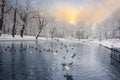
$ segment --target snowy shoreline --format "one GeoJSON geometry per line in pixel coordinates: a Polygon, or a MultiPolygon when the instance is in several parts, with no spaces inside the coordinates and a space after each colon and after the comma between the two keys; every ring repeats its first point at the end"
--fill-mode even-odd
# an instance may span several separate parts
{"type": "MultiPolygon", "coordinates": [[[[91,43],[101,44],[103,46],[109,48],[120,48],[120,39],[113,39],[101,40],[101,41],[97,39],[94,40],[84,39],[79,40],[75,39],[70,39],[60,38],[56,38],[54,39],[59,39],[60,41],[64,41],[78,43],[84,42],[91,43]]],[[[16,35],[14,39],[11,35],[3,34],[2,35],[0,38],[0,41],[36,41],[35,36],[25,36],[22,38],[21,39],[20,35],[16,35]]],[[[39,37],[38,40],[51,40],[51,38],[39,37]]]]}
{"type": "Polygon", "coordinates": [[[109,39],[105,40],[100,40],[102,41],[96,40],[90,41],[90,43],[95,43],[100,44],[105,47],[110,48],[120,48],[120,39],[109,39]]]}
{"type": "MultiPolygon", "coordinates": [[[[36,40],[35,36],[26,36],[25,34],[23,38],[20,37],[20,35],[15,35],[15,37],[10,36],[12,35],[2,34],[2,36],[0,38],[0,42],[9,41],[34,41],[45,40],[54,40],[58,41],[56,40],[60,41],[58,40],[62,41],[71,42],[78,43],[83,42],[77,39],[72,39],[58,38],[52,38],[54,39],[43,37],[38,37],[38,39],[36,40]]],[[[85,41],[85,40],[84,39],[84,41],[85,41]]]]}

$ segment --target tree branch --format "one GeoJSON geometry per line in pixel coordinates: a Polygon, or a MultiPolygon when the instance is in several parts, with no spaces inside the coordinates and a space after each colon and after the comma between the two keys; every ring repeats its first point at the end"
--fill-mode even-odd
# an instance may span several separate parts
{"type": "Polygon", "coordinates": [[[8,10],[5,11],[5,14],[9,12],[12,8],[15,9],[11,6],[8,10]]]}
{"type": "Polygon", "coordinates": [[[35,15],[31,17],[26,20],[28,21],[33,18],[39,18],[35,16],[37,15],[35,15]]]}

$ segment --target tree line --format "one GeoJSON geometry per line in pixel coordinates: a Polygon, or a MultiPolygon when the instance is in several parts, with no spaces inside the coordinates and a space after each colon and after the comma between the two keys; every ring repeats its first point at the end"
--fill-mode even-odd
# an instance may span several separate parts
{"type": "Polygon", "coordinates": [[[34,19],[37,23],[38,22],[37,26],[39,30],[38,31],[37,36],[36,34],[36,39],[38,38],[39,34],[40,34],[42,29],[47,25],[49,16],[43,12],[41,12],[38,10],[37,10],[33,7],[34,5],[31,0],[25,0],[24,3],[25,4],[19,4],[18,0],[15,0],[14,3],[12,3],[8,0],[0,0],[0,10],[1,8],[0,15],[0,37],[1,35],[1,34],[5,32],[7,30],[5,30],[7,26],[6,19],[12,24],[9,24],[9,26],[11,25],[13,26],[8,29],[12,31],[10,31],[12,36],[12,37],[16,37],[15,36],[17,32],[16,32],[19,26],[19,33],[17,34],[21,34],[20,35],[23,39],[24,34],[28,34],[26,32],[27,27],[30,22],[30,21],[34,21],[34,19]]]}

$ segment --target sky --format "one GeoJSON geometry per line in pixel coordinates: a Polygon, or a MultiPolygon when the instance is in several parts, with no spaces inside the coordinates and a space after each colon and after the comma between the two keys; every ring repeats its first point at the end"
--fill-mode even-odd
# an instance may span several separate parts
{"type": "Polygon", "coordinates": [[[113,11],[120,7],[120,0],[33,0],[37,7],[38,8],[45,10],[56,17],[59,20],[67,22],[72,24],[76,24],[80,22],[84,22],[97,23],[103,21],[113,13],[113,11]]]}

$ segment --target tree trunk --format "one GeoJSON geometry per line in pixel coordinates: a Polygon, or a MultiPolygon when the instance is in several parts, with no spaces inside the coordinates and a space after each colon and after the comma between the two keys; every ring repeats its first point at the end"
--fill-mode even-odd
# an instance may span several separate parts
{"type": "Polygon", "coordinates": [[[1,10],[1,14],[0,25],[0,36],[1,36],[3,25],[4,16],[4,12],[5,0],[2,0],[1,10]]]}
{"type": "Polygon", "coordinates": [[[53,40],[53,33],[55,32],[52,32],[51,40],[52,38],[53,40]]]}
{"type": "Polygon", "coordinates": [[[15,37],[15,33],[16,21],[16,14],[17,10],[15,8],[14,17],[14,22],[12,32],[12,37],[15,37]]]}
{"type": "Polygon", "coordinates": [[[2,24],[2,19],[0,19],[0,35],[1,37],[2,28],[3,22],[2,24]]]}
{"type": "Polygon", "coordinates": [[[20,36],[23,38],[24,31],[25,27],[25,24],[24,24],[20,32],[20,36]]]}
{"type": "Polygon", "coordinates": [[[3,30],[2,28],[4,35],[6,32],[5,27],[5,23],[3,26],[3,30]]]}
{"type": "Polygon", "coordinates": [[[37,40],[39,36],[39,35],[41,32],[41,30],[40,30],[36,37],[37,40]]]}

